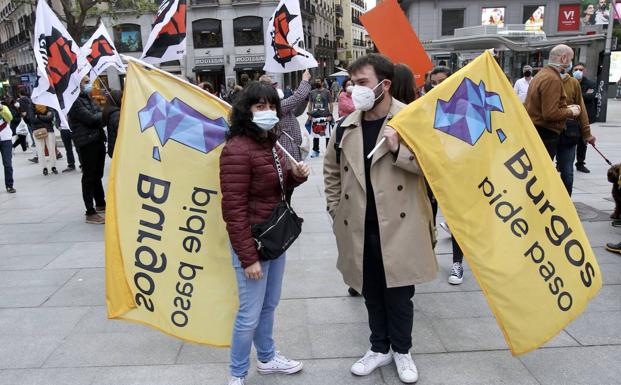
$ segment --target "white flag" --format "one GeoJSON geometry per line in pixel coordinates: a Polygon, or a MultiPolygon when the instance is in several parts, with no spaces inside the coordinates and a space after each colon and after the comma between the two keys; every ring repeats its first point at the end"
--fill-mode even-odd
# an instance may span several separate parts
{"type": "Polygon", "coordinates": [[[92,68],[90,76],[93,82],[106,68],[112,66],[121,73],[125,73],[125,66],[114,45],[113,41],[110,37],[104,24],[102,22],[99,27],[85,44],[81,48],[82,53],[86,58],[92,68]]]}
{"type": "Polygon", "coordinates": [[[304,38],[302,21],[299,2],[298,0],[281,0],[272,16],[269,20],[265,38],[265,43],[266,59],[264,69],[265,71],[277,73],[285,73],[317,67],[318,63],[312,55],[304,49],[304,38]]]}
{"type": "Polygon", "coordinates": [[[142,55],[141,60],[153,64],[180,59],[186,53],[186,0],[163,0],[160,6],[149,38],[142,55]]]}
{"type": "Polygon", "coordinates": [[[59,111],[62,127],[69,128],[66,117],[69,110],[79,95],[81,79],[88,74],[90,67],[85,57],[81,54],[79,46],[71,37],[64,26],[54,13],[45,0],[39,0],[36,11],[36,18],[34,32],[34,52],[37,68],[37,81],[31,97],[34,103],[48,106],[59,111]]]}

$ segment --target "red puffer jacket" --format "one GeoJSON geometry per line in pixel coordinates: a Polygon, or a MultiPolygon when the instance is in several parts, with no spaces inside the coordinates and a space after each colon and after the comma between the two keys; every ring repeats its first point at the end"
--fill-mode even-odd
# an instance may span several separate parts
{"type": "MultiPolygon", "coordinates": [[[[242,267],[246,268],[260,259],[251,232],[251,225],[261,223],[269,217],[274,208],[281,200],[281,192],[278,175],[271,150],[275,142],[275,137],[270,136],[270,140],[259,142],[249,137],[243,136],[235,136],[227,141],[220,156],[220,182],[222,194],[222,212],[232,246],[240,260],[242,267]]],[[[285,166],[285,156],[281,149],[276,145],[284,175],[285,187],[295,187],[307,179],[298,180],[285,166]]]]}

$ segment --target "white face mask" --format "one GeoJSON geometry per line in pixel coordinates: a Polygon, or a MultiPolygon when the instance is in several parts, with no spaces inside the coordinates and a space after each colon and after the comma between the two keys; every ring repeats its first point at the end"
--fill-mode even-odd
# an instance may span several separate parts
{"type": "Polygon", "coordinates": [[[265,111],[261,111],[253,112],[253,122],[260,128],[265,131],[270,131],[279,121],[276,111],[267,110],[265,111]]]}
{"type": "Polygon", "coordinates": [[[352,94],[354,87],[355,86],[350,86],[352,85],[346,87],[346,91],[348,94],[352,94]]]}
{"type": "Polygon", "coordinates": [[[375,95],[375,89],[380,86],[383,82],[383,80],[372,89],[368,87],[364,86],[354,85],[352,92],[352,98],[354,106],[356,110],[364,111],[368,111],[372,109],[375,105],[375,101],[383,95],[384,91],[377,97],[375,95]]]}

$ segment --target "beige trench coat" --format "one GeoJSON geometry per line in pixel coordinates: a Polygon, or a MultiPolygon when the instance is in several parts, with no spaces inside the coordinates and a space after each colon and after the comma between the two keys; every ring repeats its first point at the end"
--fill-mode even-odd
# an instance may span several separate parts
{"type": "MultiPolygon", "coordinates": [[[[375,196],[380,232],[381,247],[388,288],[418,284],[435,279],[438,268],[433,248],[435,238],[431,207],[427,195],[422,172],[414,155],[402,141],[398,155],[391,154],[385,143],[373,155],[370,174],[375,196]]],[[[361,123],[362,113],[356,110],[343,121],[344,130],[340,145],[341,149],[340,164],[336,163],[336,152],[334,148],[335,134],[329,141],[324,162],[325,192],[328,210],[333,219],[333,227],[339,253],[337,266],[346,284],[361,293],[363,280],[363,254],[366,205],[366,190],[364,164],[363,141],[361,123]]],[[[387,121],[405,106],[393,98],[387,121]]],[[[378,137],[377,143],[383,138],[383,127],[378,137]]]]}

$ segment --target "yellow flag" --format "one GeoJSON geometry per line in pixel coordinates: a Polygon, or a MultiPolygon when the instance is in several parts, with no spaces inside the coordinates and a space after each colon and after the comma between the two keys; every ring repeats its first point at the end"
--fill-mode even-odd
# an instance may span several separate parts
{"type": "Polygon", "coordinates": [[[224,142],[229,106],[217,99],[162,71],[147,68],[131,61],[128,67],[120,124],[110,176],[106,217],[106,298],[109,318],[119,318],[143,323],[184,340],[218,346],[228,346],[238,305],[236,284],[228,238],[222,217],[219,177],[219,158],[224,142]]]}
{"type": "Polygon", "coordinates": [[[390,123],[415,152],[454,236],[461,247],[503,332],[511,352],[515,355],[533,350],[552,338],[582,312],[601,287],[601,273],[576,211],[542,142],[526,111],[491,54],[486,52],[426,95],[403,109],[390,123]]]}

